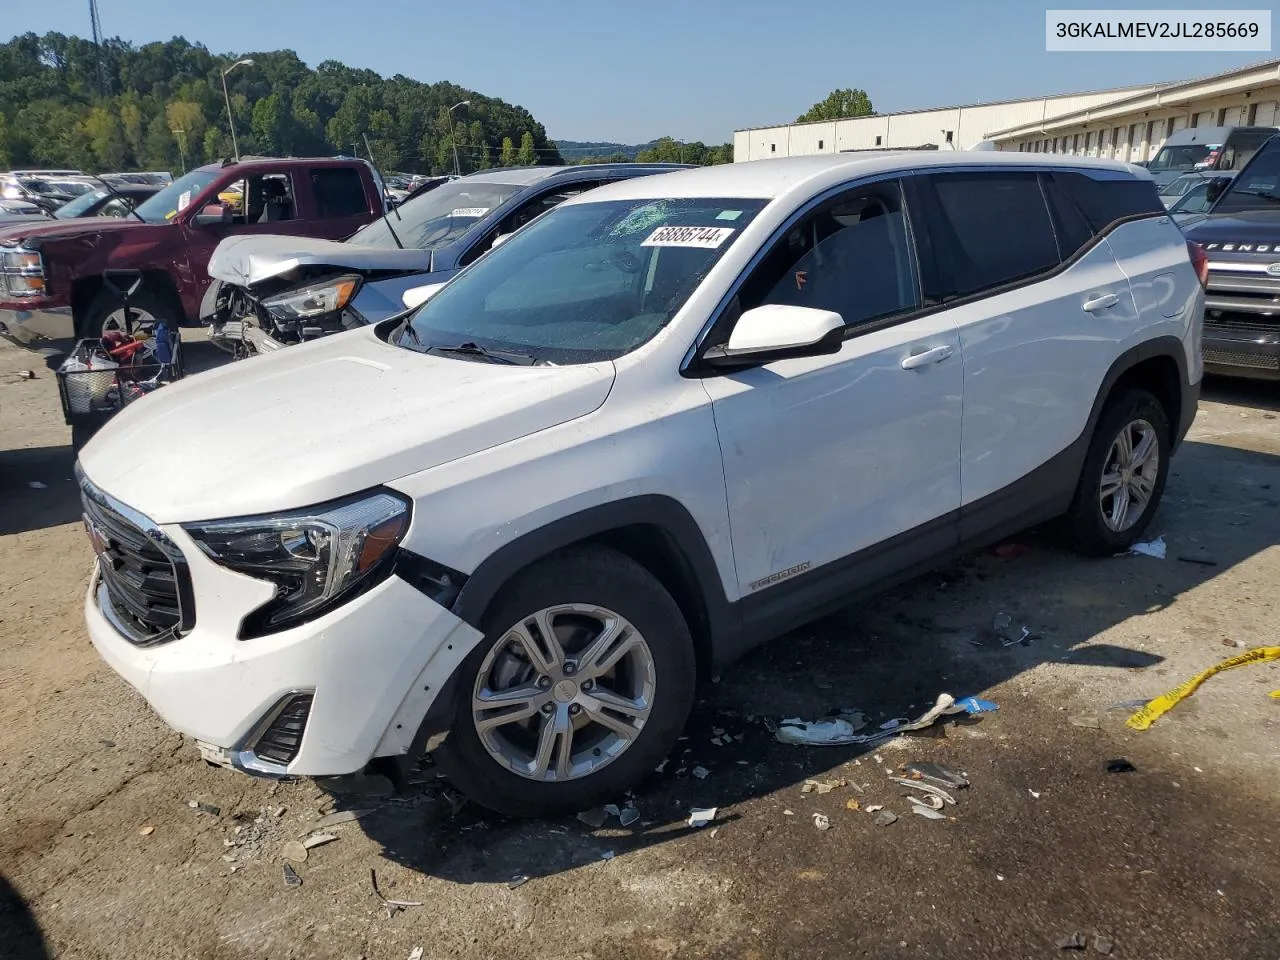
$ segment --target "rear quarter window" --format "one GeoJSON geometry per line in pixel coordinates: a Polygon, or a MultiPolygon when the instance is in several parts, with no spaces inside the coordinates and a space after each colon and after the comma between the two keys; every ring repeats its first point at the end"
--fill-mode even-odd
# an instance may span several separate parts
{"type": "Polygon", "coordinates": [[[322,218],[326,219],[353,216],[368,212],[368,203],[365,193],[364,184],[359,172],[351,167],[313,169],[310,176],[318,214],[322,218]]]}
{"type": "Polygon", "coordinates": [[[1165,210],[1153,181],[1131,177],[1119,179],[1097,180],[1083,174],[1067,172],[1053,172],[1047,176],[1066,204],[1075,208],[1086,221],[1095,235],[1117,220],[1132,216],[1150,214],[1163,214],[1165,210]]]}

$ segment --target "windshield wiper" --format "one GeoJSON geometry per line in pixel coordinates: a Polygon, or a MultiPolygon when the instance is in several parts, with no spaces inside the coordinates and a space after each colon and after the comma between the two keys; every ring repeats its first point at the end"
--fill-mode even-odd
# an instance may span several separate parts
{"type": "Polygon", "coordinates": [[[492,362],[513,365],[532,365],[536,363],[536,359],[532,355],[501,351],[491,351],[473,342],[468,342],[455,346],[434,346],[425,349],[429,352],[467,356],[481,357],[492,362]]]}
{"type": "Polygon", "coordinates": [[[412,325],[412,316],[408,316],[400,327],[400,331],[397,337],[397,342],[402,341],[406,332],[412,338],[415,344],[421,347],[421,339],[412,325]]]}
{"type": "Polygon", "coordinates": [[[1254,196],[1276,202],[1280,202],[1280,193],[1274,191],[1264,190],[1239,189],[1232,192],[1238,195],[1243,195],[1254,196]]]}

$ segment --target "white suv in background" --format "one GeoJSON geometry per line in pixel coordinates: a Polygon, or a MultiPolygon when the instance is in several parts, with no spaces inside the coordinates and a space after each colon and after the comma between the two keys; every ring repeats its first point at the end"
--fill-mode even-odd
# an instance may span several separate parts
{"type": "Polygon", "coordinates": [[[86,522],[100,560],[85,604],[89,633],[102,656],[209,759],[260,775],[341,775],[431,747],[440,767],[475,801],[513,815],[580,809],[634,786],[671,750],[694,700],[695,678],[753,645],[953,556],[1054,517],[1086,553],[1124,550],[1148,525],[1198,401],[1205,262],[1166,215],[1147,172],[1115,162],[1019,155],[909,152],[759,161],[635,179],[574,197],[512,236],[408,315],[184,380],[127,407],[80,454],[86,522]]]}

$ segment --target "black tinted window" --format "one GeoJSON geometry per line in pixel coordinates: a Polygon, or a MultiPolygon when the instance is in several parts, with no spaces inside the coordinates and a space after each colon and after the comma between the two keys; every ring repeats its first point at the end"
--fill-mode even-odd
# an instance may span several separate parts
{"type": "Polygon", "coordinates": [[[1146,179],[1126,178],[1110,180],[1096,180],[1083,174],[1066,172],[1055,172],[1048,175],[1048,179],[1064,200],[1075,208],[1087,220],[1092,231],[1096,234],[1118,219],[1143,214],[1164,213],[1165,209],[1158,196],[1154,182],[1146,179]]]}
{"type": "Polygon", "coordinates": [[[1257,153],[1250,164],[1235,177],[1230,186],[1213,207],[1214,213],[1219,213],[1252,209],[1276,209],[1280,202],[1280,139],[1274,139],[1268,146],[1257,153]]]}
{"type": "Polygon", "coordinates": [[[934,174],[922,178],[933,192],[938,216],[933,236],[941,259],[950,266],[949,294],[960,297],[1002,285],[1052,269],[1061,261],[1046,201],[1035,173],[974,174],[934,174]]]}
{"type": "Polygon", "coordinates": [[[899,183],[893,182],[854,189],[800,221],[773,247],[740,292],[741,307],[747,309],[764,304],[784,304],[836,311],[849,326],[919,307],[919,288],[899,183]]]}
{"type": "Polygon", "coordinates": [[[323,218],[334,218],[351,216],[366,213],[369,209],[365,194],[363,182],[358,172],[352,168],[317,169],[311,172],[311,180],[319,215],[323,218]]]}

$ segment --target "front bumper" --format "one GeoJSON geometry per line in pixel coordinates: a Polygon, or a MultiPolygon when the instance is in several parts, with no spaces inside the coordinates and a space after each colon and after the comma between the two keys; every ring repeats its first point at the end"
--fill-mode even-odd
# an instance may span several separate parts
{"type": "Polygon", "coordinates": [[[403,755],[410,750],[425,715],[457,666],[479,640],[481,634],[396,575],[316,621],[270,636],[244,641],[236,639],[239,620],[271,595],[268,584],[219,567],[203,556],[180,527],[164,527],[189,561],[196,603],[196,626],[184,636],[156,646],[136,647],[104,615],[97,598],[100,580],[96,569],[86,598],[85,615],[91,640],[103,659],[139,692],[168,725],[196,740],[204,757],[253,774],[269,776],[331,776],[358,772],[374,757],[403,755]],[[312,696],[295,756],[285,764],[259,754],[259,742],[282,710],[296,697],[312,696]]]}
{"type": "Polygon", "coordinates": [[[1203,358],[1206,372],[1241,377],[1275,380],[1280,380],[1280,332],[1244,328],[1226,327],[1205,324],[1203,338],[1203,358]]]}
{"type": "Polygon", "coordinates": [[[35,346],[48,341],[74,340],[75,334],[74,320],[71,307],[45,307],[33,309],[0,308],[0,336],[20,346],[35,346]]]}

